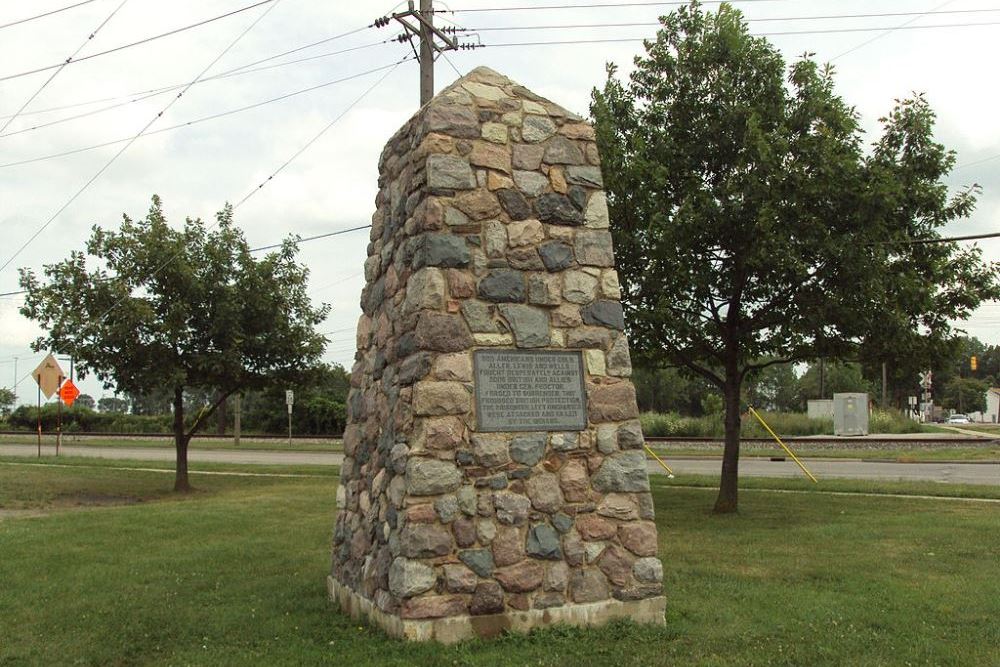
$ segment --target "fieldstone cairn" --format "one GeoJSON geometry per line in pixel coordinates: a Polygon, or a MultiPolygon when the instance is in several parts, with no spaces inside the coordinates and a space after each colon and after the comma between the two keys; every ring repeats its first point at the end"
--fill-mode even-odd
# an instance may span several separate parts
{"type": "Polygon", "coordinates": [[[438,95],[397,132],[383,152],[357,332],[357,355],[352,372],[329,592],[346,613],[371,620],[395,637],[448,642],[556,623],[597,625],[617,616],[663,624],[662,568],[635,396],[599,159],[591,125],[488,68],[478,68],[438,95]]]}

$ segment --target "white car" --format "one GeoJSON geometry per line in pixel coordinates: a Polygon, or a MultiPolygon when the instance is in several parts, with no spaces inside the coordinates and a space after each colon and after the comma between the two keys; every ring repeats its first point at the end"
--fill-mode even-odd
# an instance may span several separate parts
{"type": "Polygon", "coordinates": [[[947,420],[949,424],[969,424],[970,422],[969,418],[963,414],[955,414],[950,416],[947,420]]]}

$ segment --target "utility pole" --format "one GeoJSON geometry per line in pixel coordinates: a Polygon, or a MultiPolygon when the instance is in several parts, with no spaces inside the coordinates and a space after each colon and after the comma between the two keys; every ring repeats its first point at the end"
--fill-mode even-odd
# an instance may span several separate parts
{"type": "Polygon", "coordinates": [[[439,28],[434,26],[434,15],[433,0],[419,0],[419,11],[415,6],[414,0],[408,0],[408,11],[395,13],[376,19],[373,25],[377,28],[385,27],[393,21],[398,22],[405,30],[396,40],[402,42],[409,42],[420,65],[420,106],[426,105],[434,96],[434,59],[436,54],[452,50],[476,48],[482,44],[459,44],[456,37],[458,29],[453,27],[439,28]],[[414,46],[413,39],[419,39],[419,47],[414,46]],[[409,18],[415,19],[415,23],[408,21],[409,18]]]}
{"type": "Polygon", "coordinates": [[[434,96],[434,67],[433,44],[433,13],[432,0],[420,0],[420,54],[419,58],[420,70],[420,106],[426,105],[434,96]]]}
{"type": "Polygon", "coordinates": [[[881,369],[882,373],[882,395],[881,406],[883,410],[887,408],[887,365],[883,360],[881,369]]]}

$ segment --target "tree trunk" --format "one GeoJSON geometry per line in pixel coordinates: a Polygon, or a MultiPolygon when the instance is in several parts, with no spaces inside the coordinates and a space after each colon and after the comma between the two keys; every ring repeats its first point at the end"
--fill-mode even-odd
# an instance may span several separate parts
{"type": "MultiPolygon", "coordinates": [[[[226,433],[228,422],[228,415],[227,404],[225,400],[222,400],[217,409],[216,434],[223,437],[226,433]]],[[[218,391],[216,397],[217,401],[222,394],[222,391],[218,391]]]]}
{"type": "Polygon", "coordinates": [[[738,470],[740,439],[740,397],[741,379],[734,363],[731,367],[727,365],[724,390],[725,414],[725,442],[719,493],[713,511],[717,513],[735,513],[738,508],[738,470]]]}
{"type": "Polygon", "coordinates": [[[188,464],[187,459],[189,436],[185,433],[184,422],[183,387],[179,386],[174,389],[174,421],[173,425],[176,454],[176,466],[174,492],[188,492],[192,490],[188,478],[188,464]]]}

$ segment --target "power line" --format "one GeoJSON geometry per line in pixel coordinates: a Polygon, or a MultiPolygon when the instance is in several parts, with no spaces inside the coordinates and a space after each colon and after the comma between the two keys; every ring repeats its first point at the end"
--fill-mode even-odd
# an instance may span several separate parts
{"type": "MultiPolygon", "coordinates": [[[[612,38],[590,39],[537,41],[497,43],[491,43],[483,44],[482,47],[507,47],[530,46],[561,45],[607,43],[644,42],[649,39],[645,37],[631,37],[629,38],[612,38]]],[[[856,28],[763,32],[750,33],[754,36],[784,36],[865,32],[886,30],[882,27],[862,27],[856,28]]],[[[904,29],[909,30],[968,27],[1000,25],[1000,21],[994,22],[965,23],[953,24],[940,24],[920,26],[909,26],[894,28],[894,30],[904,29]]]]}
{"type": "MultiPolygon", "coordinates": [[[[746,18],[748,23],[799,21],[814,20],[828,20],[870,18],[881,18],[907,16],[924,16],[934,14],[978,13],[997,13],[999,9],[954,10],[935,12],[908,12],[853,14],[801,16],[758,18],[746,18]]],[[[489,27],[457,28],[457,32],[477,32],[510,31],[549,29],[615,28],[620,27],[641,27],[660,26],[659,21],[640,22],[569,24],[535,25],[529,26],[497,26],[489,27]]]]}
{"type": "MultiPolygon", "coordinates": [[[[381,41],[299,59],[251,69],[245,69],[264,60],[259,61],[200,80],[198,83],[224,79],[258,72],[351,52],[383,45],[394,40],[389,39],[381,41]]],[[[181,84],[157,90],[145,91],[149,94],[136,93],[141,97],[86,112],[6,133],[0,134],[0,138],[16,135],[91,116],[165,94],[185,86],[181,84]]],[[[106,143],[95,147],[111,145],[106,143]]]]}
{"type": "MultiPolygon", "coordinates": [[[[293,239],[296,244],[327,238],[344,234],[365,229],[369,229],[373,225],[369,224],[368,225],[358,226],[313,236],[293,239]]],[[[249,249],[249,252],[255,252],[279,248],[283,247],[283,243],[278,243],[249,249]]],[[[359,274],[354,274],[344,279],[345,280],[355,277],[359,274]]],[[[322,286],[326,287],[336,283],[336,282],[322,286]]]]}
{"type": "MultiPolygon", "coordinates": [[[[340,83],[362,77],[372,73],[395,67],[398,62],[368,70],[355,74],[287,93],[245,106],[197,118],[146,133],[146,137],[172,131],[204,122],[217,119],[250,110],[340,83]]],[[[0,169],[69,156],[130,141],[129,137],[123,138],[48,155],[31,158],[10,163],[0,164],[0,169]]]]}
{"type": "Polygon", "coordinates": [[[74,4],[29,17],[17,20],[4,24],[0,25],[0,29],[3,29],[49,16],[92,3],[97,0],[84,0],[74,4]]]}
{"type": "MultiPolygon", "coordinates": [[[[917,16],[897,26],[890,28],[882,33],[871,38],[843,52],[832,58],[830,62],[835,61],[842,57],[860,49],[869,44],[880,39],[897,30],[909,28],[915,22],[922,17],[917,16]]],[[[947,0],[934,8],[929,12],[937,12],[955,1],[953,0],[947,0]]]]}
{"type": "Polygon", "coordinates": [[[220,60],[251,30],[279,4],[281,0],[267,0],[273,3],[232,41],[182,90],[134,136],[78,190],[44,223],[36,230],[34,234],[17,249],[0,267],[0,272],[4,269],[67,208],[93,183],[140,137],[174,104],[212,67],[220,60]]]}
{"type": "Polygon", "coordinates": [[[0,81],[5,81],[49,70],[63,67],[127,49],[208,24],[279,0],[261,0],[254,4],[217,16],[130,43],[99,52],[77,59],[70,58],[63,62],[26,71],[15,74],[0,77],[0,81]]]}
{"type": "MultiPolygon", "coordinates": [[[[124,99],[153,94],[159,94],[183,88],[185,83],[161,86],[127,94],[90,100],[85,102],[78,102],[40,109],[24,113],[20,115],[32,115],[57,111],[124,99]]],[[[225,78],[258,64],[272,60],[297,52],[352,35],[370,28],[372,26],[363,26],[363,27],[314,42],[233,68],[212,76],[203,78],[199,83],[225,78]]],[[[330,53],[325,55],[334,55],[364,48],[387,42],[392,40],[384,40],[377,43],[330,53]]],[[[291,61],[283,64],[292,64],[304,61],[291,61]]],[[[260,71],[266,68],[261,68],[253,71],[260,71]]],[[[139,100],[129,100],[130,103],[139,100]]],[[[0,118],[10,117],[0,115],[0,118]]]]}
{"type": "Polygon", "coordinates": [[[881,243],[887,245],[914,245],[931,244],[988,239],[993,238],[1000,238],[1000,232],[992,233],[951,237],[947,237],[923,239],[917,239],[897,241],[888,241],[881,243]]]}
{"type": "MultiPolygon", "coordinates": [[[[400,60],[371,86],[352,102],[348,106],[265,179],[233,206],[233,210],[238,208],[264,187],[289,165],[307,150],[389,76],[401,64],[410,58],[407,56],[400,60]]],[[[309,241],[360,230],[372,226],[368,225],[310,237],[309,241]]],[[[181,252],[179,251],[162,263],[147,276],[147,280],[153,277],[180,256],[181,252]]],[[[119,299],[96,320],[99,325],[109,314],[131,295],[127,295],[119,299]]],[[[267,246],[251,249],[252,252],[281,246],[267,246]]],[[[206,230],[213,228],[216,223],[212,223],[206,230]]]]}
{"type": "Polygon", "coordinates": [[[76,56],[118,12],[128,0],[122,0],[108,16],[98,25],[72,54],[62,63],[54,66],[55,70],[42,84],[0,128],[1,134],[35,98],[47,87],[76,56]]]}
{"type": "MultiPolygon", "coordinates": [[[[615,8],[649,6],[685,6],[690,3],[685,0],[677,0],[666,2],[637,2],[615,3],[585,4],[545,5],[459,9],[436,9],[434,13],[471,13],[513,11],[573,9],[571,10],[602,8],[615,8]]],[[[736,4],[764,2],[771,2],[775,0],[721,0],[713,1],[709,0],[701,4],[721,4],[726,1],[736,4]]]]}

